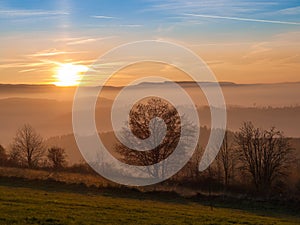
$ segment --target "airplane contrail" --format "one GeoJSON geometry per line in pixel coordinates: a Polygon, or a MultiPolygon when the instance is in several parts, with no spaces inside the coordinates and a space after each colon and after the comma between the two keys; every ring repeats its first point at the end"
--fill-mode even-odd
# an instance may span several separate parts
{"type": "Polygon", "coordinates": [[[185,14],[183,15],[190,16],[206,18],[220,19],[235,20],[240,21],[257,22],[268,23],[279,24],[296,25],[300,25],[300,22],[291,22],[285,21],[269,20],[257,19],[243,18],[237,17],[233,17],[217,16],[213,15],[195,14],[185,14]]]}

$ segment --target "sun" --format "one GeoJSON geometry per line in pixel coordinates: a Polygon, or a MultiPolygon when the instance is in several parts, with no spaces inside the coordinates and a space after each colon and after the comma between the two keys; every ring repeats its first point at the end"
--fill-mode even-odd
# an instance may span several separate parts
{"type": "Polygon", "coordinates": [[[56,80],[54,83],[57,86],[74,86],[78,85],[82,73],[87,71],[88,69],[88,67],[81,65],[76,65],[69,63],[65,64],[62,64],[57,68],[56,73],[54,76],[56,80]]]}

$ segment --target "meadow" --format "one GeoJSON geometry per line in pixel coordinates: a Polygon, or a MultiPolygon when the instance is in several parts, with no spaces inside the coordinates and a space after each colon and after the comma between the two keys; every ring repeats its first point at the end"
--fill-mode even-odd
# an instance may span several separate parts
{"type": "Polygon", "coordinates": [[[283,207],[272,204],[240,201],[233,203],[218,201],[210,202],[195,198],[185,198],[173,193],[154,192],[148,193],[143,193],[135,189],[125,188],[101,188],[94,186],[88,187],[82,183],[76,184],[69,184],[52,180],[29,180],[25,178],[15,177],[0,177],[0,224],[300,224],[300,214],[296,211],[281,208],[283,207]]]}

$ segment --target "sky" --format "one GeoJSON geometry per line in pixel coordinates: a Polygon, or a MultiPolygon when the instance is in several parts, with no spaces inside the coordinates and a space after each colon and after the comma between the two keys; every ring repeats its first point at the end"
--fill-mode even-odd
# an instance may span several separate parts
{"type": "MultiPolygon", "coordinates": [[[[66,64],[78,65],[87,67],[107,51],[120,45],[135,41],[148,40],[163,40],[179,44],[193,51],[207,63],[219,81],[227,81],[239,83],[261,83],[298,82],[300,73],[300,5],[299,0],[254,1],[246,0],[168,0],[164,1],[152,0],[131,0],[125,1],[107,0],[38,0],[0,0],[0,83],[52,84],[57,82],[57,71],[66,64]]],[[[126,78],[118,76],[112,81],[112,85],[122,85],[126,79],[130,79],[129,71],[126,78]]],[[[183,79],[174,72],[173,79],[178,80],[183,79]]]]}

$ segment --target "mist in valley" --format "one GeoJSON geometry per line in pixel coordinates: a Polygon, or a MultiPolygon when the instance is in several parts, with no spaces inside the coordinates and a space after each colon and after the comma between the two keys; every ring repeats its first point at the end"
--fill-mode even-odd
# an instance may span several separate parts
{"type": "MultiPolygon", "coordinates": [[[[50,144],[59,145],[67,149],[68,155],[71,155],[71,161],[79,161],[80,157],[73,134],[72,123],[72,107],[74,95],[76,92],[76,87],[58,87],[50,85],[0,85],[0,122],[2,125],[0,128],[0,143],[8,148],[17,129],[26,123],[32,125],[50,144]]],[[[221,84],[227,107],[227,128],[232,131],[237,131],[244,121],[251,121],[258,126],[262,128],[269,128],[274,126],[278,129],[283,131],[286,136],[295,138],[300,137],[300,131],[298,127],[300,123],[300,83],[262,84],[237,84],[225,82],[221,84]]],[[[100,95],[96,108],[96,120],[98,132],[104,135],[107,143],[115,142],[115,138],[112,132],[112,126],[110,120],[111,107],[114,99],[122,87],[104,87],[100,95]]],[[[195,83],[185,82],[178,82],[188,93],[196,104],[200,121],[202,127],[210,127],[210,110],[205,97],[199,88],[195,83]]],[[[135,95],[142,90],[149,89],[167,92],[176,95],[168,83],[143,83],[129,88],[130,94],[135,95]]],[[[126,103],[118,105],[118,111],[121,115],[126,103]]],[[[215,88],[215,84],[209,83],[204,84],[206,88],[215,88]]],[[[89,101],[89,92],[87,87],[86,101],[89,101]]],[[[185,103],[178,98],[179,102],[185,107],[185,103]]]]}

